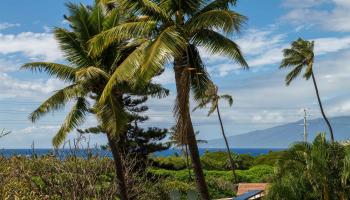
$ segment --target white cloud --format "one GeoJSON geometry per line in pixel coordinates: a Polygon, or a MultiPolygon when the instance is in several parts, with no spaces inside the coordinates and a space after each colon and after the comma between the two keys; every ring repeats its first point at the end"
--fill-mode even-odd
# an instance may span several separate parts
{"type": "Polygon", "coordinates": [[[315,43],[315,53],[316,55],[320,55],[333,52],[337,52],[337,51],[350,48],[350,36],[346,36],[348,37],[336,37],[322,38],[318,38],[314,39],[315,43]]]}
{"type": "Polygon", "coordinates": [[[278,123],[285,122],[285,120],[282,112],[280,111],[272,111],[262,110],[264,111],[260,111],[260,112],[253,115],[252,120],[253,123],[272,123],[270,122],[278,123]]]}
{"type": "Polygon", "coordinates": [[[323,3],[327,2],[327,0],[302,0],[304,1],[298,0],[285,0],[283,3],[283,5],[289,7],[293,7],[293,8],[297,7],[301,8],[300,7],[304,8],[307,7],[311,7],[319,5],[323,3]]]}
{"type": "Polygon", "coordinates": [[[64,86],[63,82],[57,79],[51,78],[47,80],[31,81],[25,81],[16,79],[10,76],[6,73],[0,73],[0,99],[5,98],[13,98],[24,97],[34,99],[40,99],[44,96],[46,96],[52,92],[64,86]]]}
{"type": "Polygon", "coordinates": [[[18,27],[21,25],[17,23],[10,23],[6,22],[4,23],[0,23],[0,30],[4,30],[9,28],[18,27]]]}
{"type": "Polygon", "coordinates": [[[62,58],[62,55],[57,43],[52,34],[46,33],[42,33],[25,32],[18,34],[0,34],[0,54],[5,54],[5,55],[13,53],[23,53],[25,56],[30,57],[41,58],[48,61],[56,61],[62,58]]]}
{"type": "MultiPolygon", "coordinates": [[[[6,148],[10,149],[17,148],[30,148],[34,141],[35,148],[52,148],[51,141],[60,126],[52,125],[31,125],[26,127],[15,130],[13,130],[10,134],[5,137],[1,138],[0,143],[0,148],[6,148]]],[[[99,146],[107,143],[105,135],[101,134],[90,134],[85,136],[81,142],[81,148],[87,148],[87,143],[88,141],[91,148],[96,145],[99,146]]],[[[74,132],[67,135],[66,141],[71,140],[71,144],[73,139],[77,137],[77,134],[74,132]]],[[[67,144],[65,147],[67,148],[67,144]]]]}
{"type": "Polygon", "coordinates": [[[321,27],[322,29],[330,31],[345,32],[350,32],[350,24],[349,22],[350,14],[349,10],[350,6],[350,1],[346,0],[331,0],[327,1],[323,0],[316,1],[318,0],[287,0],[284,4],[291,8],[291,9],[282,19],[297,25],[307,25],[311,23],[321,27]],[[330,8],[323,8],[319,5],[324,4],[331,4],[330,8]]]}
{"type": "Polygon", "coordinates": [[[33,125],[28,127],[18,130],[17,129],[15,133],[21,133],[28,134],[37,132],[39,130],[44,130],[51,131],[53,132],[58,130],[60,126],[58,126],[46,125],[38,126],[33,125]]]}
{"type": "MultiPolygon", "coordinates": [[[[274,26],[269,29],[271,30],[261,30],[255,29],[247,30],[239,39],[234,39],[241,48],[246,58],[249,65],[253,70],[262,69],[261,67],[269,65],[274,65],[278,66],[279,62],[283,59],[283,55],[282,50],[290,46],[290,42],[287,37],[287,34],[277,32],[274,26]]],[[[201,53],[209,71],[216,76],[224,77],[233,72],[240,73],[242,67],[223,56],[217,55],[211,55],[201,48],[201,53]]],[[[350,48],[350,34],[349,36],[337,37],[313,38],[309,40],[315,40],[315,52],[317,56],[319,56],[340,51],[345,50],[350,48]]],[[[300,27],[300,29],[310,28],[308,27],[300,27]]]]}
{"type": "Polygon", "coordinates": [[[243,36],[236,40],[236,41],[242,49],[242,50],[245,54],[246,55],[259,55],[263,53],[268,49],[269,49],[281,46],[280,45],[284,40],[286,35],[284,34],[277,34],[274,32],[274,28],[273,28],[269,30],[265,30],[251,29],[245,32],[243,36]]]}

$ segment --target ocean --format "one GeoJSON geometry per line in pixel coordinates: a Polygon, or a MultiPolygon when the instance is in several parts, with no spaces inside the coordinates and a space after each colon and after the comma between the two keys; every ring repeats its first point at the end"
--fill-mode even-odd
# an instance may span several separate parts
{"type": "MultiPolygon", "coordinates": [[[[79,150],[61,149],[55,151],[55,152],[51,149],[34,149],[36,150],[28,149],[0,149],[0,156],[8,157],[17,156],[24,156],[29,157],[34,155],[39,156],[50,154],[54,154],[59,157],[62,158],[73,155],[86,158],[90,155],[104,157],[112,157],[111,152],[107,150],[97,149],[88,149],[90,150],[84,149],[79,150]]],[[[279,151],[284,149],[270,148],[233,148],[232,151],[238,154],[248,154],[253,156],[257,156],[262,154],[266,154],[271,151],[279,151]]],[[[171,156],[175,154],[181,154],[181,150],[172,148],[167,150],[154,153],[154,156],[161,157],[166,157],[171,156]]],[[[203,155],[207,151],[211,152],[226,151],[224,148],[200,148],[199,151],[200,155],[203,155]]]]}

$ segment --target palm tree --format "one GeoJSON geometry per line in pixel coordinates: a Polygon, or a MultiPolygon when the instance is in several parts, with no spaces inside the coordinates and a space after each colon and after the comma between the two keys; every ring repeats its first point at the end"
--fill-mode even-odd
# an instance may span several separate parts
{"type": "Polygon", "coordinates": [[[235,5],[236,0],[215,0],[210,2],[198,0],[185,1],[171,0],[163,1],[141,0],[117,0],[118,4],[138,16],[138,21],[130,23],[125,23],[119,26],[111,29],[94,38],[91,42],[91,46],[92,54],[97,54],[111,43],[116,42],[122,38],[132,38],[149,37],[139,46],[138,51],[134,51],[119,67],[112,76],[104,91],[100,100],[101,105],[107,100],[112,91],[113,86],[118,82],[124,80],[135,80],[135,84],[140,84],[149,80],[163,69],[165,65],[173,60],[173,67],[175,74],[175,79],[177,95],[174,111],[177,121],[177,130],[186,137],[188,144],[197,183],[197,187],[202,199],[206,200],[210,198],[201,165],[197,144],[190,114],[190,108],[189,101],[191,88],[193,90],[195,100],[200,100],[207,86],[211,81],[205,68],[197,47],[201,47],[213,54],[219,54],[227,57],[235,61],[246,69],[248,66],[237,44],[226,36],[239,31],[246,18],[230,9],[230,5],[235,5]],[[134,77],[140,77],[136,80],[134,77]]]}
{"type": "Polygon", "coordinates": [[[325,134],[319,134],[315,139],[312,144],[306,143],[297,143],[287,150],[277,163],[274,177],[267,196],[267,199],[279,200],[288,198],[292,200],[303,199],[323,199],[321,200],[336,199],[344,200],[350,198],[350,152],[345,150],[343,146],[338,143],[328,143],[325,137],[325,134]]]}
{"type": "Polygon", "coordinates": [[[216,85],[212,84],[207,90],[205,93],[205,95],[202,100],[197,107],[195,107],[193,111],[197,109],[198,108],[202,108],[206,107],[206,105],[210,103],[211,105],[210,110],[209,108],[208,116],[210,116],[216,110],[219,120],[223,137],[225,142],[226,147],[230,163],[231,168],[233,175],[235,183],[237,183],[238,182],[237,177],[235,171],[235,165],[232,157],[231,152],[226,135],[224,129],[223,125],[219,108],[219,101],[222,99],[227,100],[229,104],[229,106],[232,106],[233,102],[233,97],[227,94],[222,95],[218,95],[218,88],[216,85]]]}
{"type": "Polygon", "coordinates": [[[40,105],[29,117],[33,123],[39,120],[43,115],[63,108],[68,102],[73,101],[75,104],[67,115],[59,130],[53,139],[52,143],[57,148],[64,140],[68,133],[76,129],[84,122],[87,115],[91,113],[97,117],[99,126],[106,135],[111,149],[114,160],[116,173],[116,179],[120,197],[123,200],[129,200],[127,189],[118,142],[119,135],[123,134],[128,120],[123,101],[123,95],[127,93],[144,95],[154,91],[153,94],[165,95],[163,90],[159,90],[158,85],[150,84],[143,88],[131,88],[127,83],[123,82],[116,85],[112,88],[113,93],[104,104],[99,104],[95,101],[100,98],[104,88],[113,73],[128,55],[138,47],[138,41],[130,41],[124,40],[112,43],[102,52],[93,56],[89,55],[88,41],[96,35],[102,32],[118,25],[126,20],[131,20],[130,15],[126,15],[121,9],[115,9],[111,10],[111,4],[106,5],[97,1],[94,5],[88,7],[81,4],[77,5],[76,4],[68,3],[69,16],[64,17],[69,23],[71,30],[60,28],[55,28],[54,33],[68,63],[67,65],[47,62],[35,62],[26,64],[21,68],[34,71],[46,72],[50,75],[59,78],[70,85],[57,91],[40,105]]]}
{"type": "Polygon", "coordinates": [[[283,50],[284,58],[280,64],[280,68],[286,68],[293,67],[292,71],[288,73],[285,80],[287,85],[288,86],[302,71],[305,67],[305,71],[303,77],[308,80],[312,78],[319,106],[323,117],[328,127],[330,132],[331,142],[334,142],[334,137],[333,130],[329,121],[324,112],[323,107],[321,100],[315,77],[313,70],[314,58],[314,41],[307,41],[300,38],[291,44],[291,48],[285,49],[283,50]]]}

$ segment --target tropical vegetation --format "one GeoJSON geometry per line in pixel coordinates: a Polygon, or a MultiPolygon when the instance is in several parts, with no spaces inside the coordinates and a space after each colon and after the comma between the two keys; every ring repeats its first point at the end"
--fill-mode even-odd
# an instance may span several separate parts
{"type": "Polygon", "coordinates": [[[298,199],[313,200],[320,199],[324,200],[335,199],[344,200],[350,198],[350,151],[338,143],[329,143],[326,139],[324,134],[319,134],[311,144],[307,143],[299,143],[294,145],[282,155],[278,162],[273,181],[268,193],[268,199],[278,200],[283,199],[297,200],[298,199]]]}
{"type": "Polygon", "coordinates": [[[118,144],[121,140],[119,136],[127,134],[127,125],[129,121],[129,115],[124,102],[129,99],[124,95],[157,95],[160,97],[167,95],[168,91],[155,84],[150,83],[140,88],[131,87],[127,82],[121,82],[112,88],[113,94],[109,96],[107,101],[102,104],[97,104],[97,100],[99,100],[106,85],[114,72],[129,54],[140,45],[137,41],[129,42],[126,40],[112,43],[103,51],[93,56],[89,53],[89,47],[88,42],[96,35],[104,31],[117,26],[130,19],[131,16],[118,9],[110,10],[109,6],[97,1],[93,6],[87,6],[80,4],[67,3],[67,7],[70,13],[64,17],[69,22],[71,30],[60,28],[55,28],[54,33],[68,63],[67,65],[54,63],[42,62],[27,63],[21,68],[34,71],[44,71],[51,75],[67,82],[69,85],[58,91],[40,105],[30,116],[31,122],[36,122],[44,115],[62,108],[69,102],[74,101],[75,105],[71,109],[58,132],[53,139],[53,146],[58,147],[63,142],[68,133],[78,128],[84,121],[88,114],[94,114],[98,120],[100,132],[106,133],[108,140],[109,146],[112,152],[115,163],[116,175],[120,193],[120,197],[124,200],[128,199],[127,185],[124,179],[120,145],[118,144]]]}
{"type": "MultiPolygon", "coordinates": [[[[203,60],[203,51],[225,57],[243,69],[249,69],[248,64],[239,46],[232,38],[240,32],[248,18],[234,11],[237,0],[95,0],[92,5],[66,3],[68,14],[63,16],[68,26],[64,28],[55,27],[53,33],[64,56],[64,61],[60,63],[38,61],[24,64],[21,69],[36,72],[44,72],[65,82],[66,86],[56,91],[29,115],[30,122],[37,123],[44,115],[70,108],[52,142],[54,150],[45,156],[36,155],[34,147],[30,157],[0,155],[0,199],[57,199],[104,199],[137,200],[160,199],[199,199],[206,200],[235,196],[237,183],[270,183],[265,199],[350,200],[350,149],[347,142],[337,142],[330,122],[325,113],[315,75],[315,42],[299,38],[292,42],[290,47],[283,50],[283,58],[279,68],[292,70],[286,75],[285,82],[288,87],[301,73],[306,80],[312,79],[320,111],[329,129],[330,143],[324,133],[319,134],[312,143],[295,143],[288,150],[274,151],[262,155],[236,154],[231,151],[227,138],[219,105],[222,100],[226,100],[231,108],[234,99],[228,94],[219,94],[219,87],[215,85],[203,60]],[[149,98],[163,98],[169,95],[169,90],[154,82],[154,77],[161,75],[169,65],[173,70],[176,97],[173,112],[176,125],[169,129],[141,126],[149,117],[145,115],[149,98]],[[203,109],[209,107],[208,116],[216,112],[227,151],[207,152],[201,155],[197,145],[206,141],[199,138],[193,126],[191,109],[203,109]],[[94,155],[91,148],[82,149],[75,143],[69,155],[60,155],[60,149],[72,132],[77,132],[80,138],[88,134],[105,134],[108,143],[98,148],[109,151],[111,156],[94,155]],[[181,153],[165,157],[157,155],[158,151],[166,150],[172,147],[181,149],[181,153]],[[91,116],[98,120],[96,126],[87,127],[83,124],[91,116]],[[76,155],[80,151],[87,151],[86,156],[76,155]]],[[[0,130],[0,139],[8,135],[10,131],[0,130]]]]}
{"type": "Polygon", "coordinates": [[[118,5],[129,12],[137,15],[138,21],[126,23],[103,32],[90,41],[92,54],[98,54],[111,44],[125,38],[131,39],[146,38],[135,51],[131,53],[112,75],[101,96],[99,103],[104,104],[113,92],[113,87],[119,82],[125,80],[134,82],[136,86],[149,81],[156,74],[160,73],[166,64],[173,60],[173,65],[177,95],[174,111],[176,118],[176,130],[183,135],[188,145],[198,191],[202,199],[208,200],[210,199],[199,157],[198,148],[190,114],[190,89],[194,94],[194,99],[200,101],[206,89],[211,82],[210,78],[201,59],[198,49],[199,45],[213,54],[220,54],[233,60],[244,68],[248,66],[237,44],[225,36],[239,32],[241,26],[247,18],[231,10],[230,6],[235,5],[236,1],[228,0],[218,0],[210,2],[198,0],[186,1],[157,1],[145,0],[141,1],[133,0],[118,0],[118,5]]]}

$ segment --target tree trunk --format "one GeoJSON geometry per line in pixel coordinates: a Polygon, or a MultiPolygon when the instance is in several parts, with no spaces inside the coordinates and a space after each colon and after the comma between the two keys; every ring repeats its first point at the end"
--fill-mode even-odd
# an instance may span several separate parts
{"type": "Polygon", "coordinates": [[[334,143],[334,137],[333,130],[329,121],[324,112],[322,104],[319,93],[315,77],[313,71],[312,73],[312,78],[316,93],[318,101],[322,116],[323,116],[324,120],[325,120],[330,132],[331,142],[332,143],[334,143]]]}
{"type": "Polygon", "coordinates": [[[117,144],[116,140],[109,134],[107,134],[107,136],[109,144],[114,160],[116,176],[116,181],[119,191],[120,199],[123,200],[129,200],[128,195],[126,183],[124,175],[124,171],[122,163],[122,161],[120,153],[119,148],[116,144],[117,144]]]}
{"type": "Polygon", "coordinates": [[[186,166],[188,170],[189,176],[189,180],[192,181],[191,171],[189,159],[188,149],[188,145],[186,143],[185,146],[185,150],[186,162],[186,166]]]}
{"type": "MultiPolygon", "coordinates": [[[[186,141],[188,145],[193,168],[196,182],[197,188],[202,200],[210,200],[209,194],[207,186],[202,168],[196,139],[190,114],[189,103],[189,99],[187,99],[186,102],[180,102],[182,103],[186,103],[185,108],[186,106],[186,110],[184,111],[184,115],[186,116],[182,116],[184,121],[179,123],[185,123],[186,125],[186,141]]],[[[183,93],[184,88],[183,87],[184,84],[182,83],[181,82],[183,71],[186,70],[184,66],[180,65],[177,65],[175,60],[175,66],[174,66],[176,86],[178,96],[177,97],[178,99],[182,97],[179,95],[185,95],[189,94],[189,90],[187,94],[183,93]]]]}
{"type": "Polygon", "coordinates": [[[220,123],[222,133],[225,143],[227,150],[228,155],[230,162],[231,168],[233,175],[234,181],[237,185],[237,177],[235,171],[235,167],[233,159],[231,153],[229,145],[227,140],[222,121],[219,109],[219,105],[217,105],[217,108],[216,108],[218,116],[220,123]]]}

